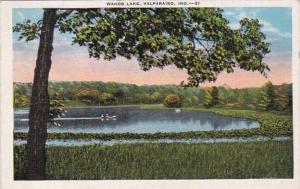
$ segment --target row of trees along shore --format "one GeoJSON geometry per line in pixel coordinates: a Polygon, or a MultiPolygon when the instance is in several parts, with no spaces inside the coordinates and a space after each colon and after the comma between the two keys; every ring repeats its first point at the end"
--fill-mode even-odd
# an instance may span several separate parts
{"type": "MultiPolygon", "coordinates": [[[[216,106],[224,106],[236,108],[257,109],[272,111],[292,111],[292,84],[273,85],[270,81],[260,88],[249,88],[233,89],[225,86],[217,87],[192,87],[186,88],[175,85],[147,85],[139,86],[132,84],[125,84],[110,82],[106,83],[98,81],[100,82],[50,82],[49,89],[50,99],[58,98],[64,101],[65,106],[94,106],[117,105],[142,104],[161,104],[165,102],[168,95],[177,96],[179,101],[175,106],[198,106],[200,105],[208,108],[216,106]]],[[[28,107],[31,91],[31,83],[14,83],[14,108],[28,107]]]]}

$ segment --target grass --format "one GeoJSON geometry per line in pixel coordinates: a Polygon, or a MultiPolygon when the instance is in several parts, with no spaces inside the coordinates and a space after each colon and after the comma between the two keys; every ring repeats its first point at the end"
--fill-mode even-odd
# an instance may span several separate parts
{"type": "MultiPolygon", "coordinates": [[[[289,141],[270,141],[266,142],[234,143],[196,144],[142,144],[120,145],[106,146],[96,145],[76,147],[47,147],[47,158],[46,171],[47,179],[64,179],[68,180],[87,179],[93,180],[94,179],[233,179],[256,178],[293,178],[293,151],[292,140],[289,141]]],[[[14,146],[14,157],[15,179],[23,179],[23,168],[25,145],[14,146]]]]}
{"type": "MultiPolygon", "coordinates": [[[[80,139],[84,140],[95,139],[109,140],[114,139],[148,139],[171,138],[175,139],[184,138],[221,138],[244,137],[267,136],[267,137],[286,136],[292,136],[293,132],[292,125],[292,115],[282,115],[274,113],[258,111],[250,110],[238,110],[222,108],[209,109],[199,108],[181,108],[185,110],[202,111],[207,111],[223,115],[236,117],[254,120],[260,122],[260,127],[251,129],[225,130],[203,131],[198,131],[175,133],[156,133],[152,134],[148,133],[147,134],[127,133],[107,133],[109,134],[101,133],[48,133],[48,139],[80,139]]],[[[25,140],[27,137],[27,133],[14,133],[14,139],[21,139],[25,140]]],[[[154,108],[158,110],[166,109],[168,108],[164,108],[155,106],[146,106],[142,108],[154,108]]]]}

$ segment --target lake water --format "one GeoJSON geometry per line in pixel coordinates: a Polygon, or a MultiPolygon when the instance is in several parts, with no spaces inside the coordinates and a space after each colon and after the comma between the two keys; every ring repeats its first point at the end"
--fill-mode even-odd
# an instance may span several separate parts
{"type": "MultiPolygon", "coordinates": [[[[227,130],[247,128],[255,128],[259,127],[259,123],[255,121],[227,116],[218,115],[213,113],[188,110],[181,110],[181,112],[177,112],[174,110],[160,110],[118,107],[114,108],[68,108],[65,118],[58,118],[57,122],[61,123],[62,127],[48,126],[48,132],[73,133],[127,133],[125,132],[134,133],[145,133],[168,132],[208,131],[213,130],[227,130]]],[[[14,132],[28,132],[28,110],[23,109],[19,109],[15,111],[14,123],[15,121],[14,132]]]]}

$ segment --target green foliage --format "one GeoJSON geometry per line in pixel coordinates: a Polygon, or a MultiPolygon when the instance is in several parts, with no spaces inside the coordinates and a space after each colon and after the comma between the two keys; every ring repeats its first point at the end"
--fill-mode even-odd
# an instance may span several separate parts
{"type": "Polygon", "coordinates": [[[151,96],[151,99],[153,103],[161,103],[162,101],[162,96],[160,92],[153,92],[151,96]]]}
{"type": "Polygon", "coordinates": [[[31,88],[31,84],[26,83],[14,83],[13,87],[14,87],[13,93],[14,103],[14,108],[21,108],[28,107],[30,102],[31,88]]]}
{"type": "Polygon", "coordinates": [[[289,99],[288,92],[281,89],[277,90],[276,91],[276,96],[274,100],[275,102],[275,106],[276,110],[282,111],[287,110],[289,102],[289,99]]]}
{"type": "Polygon", "coordinates": [[[96,104],[97,106],[99,103],[99,95],[100,95],[98,91],[99,90],[87,88],[82,88],[78,90],[77,90],[75,98],[77,98],[77,99],[82,101],[88,105],[96,104]]]}
{"type": "Polygon", "coordinates": [[[284,84],[276,88],[275,93],[275,97],[274,102],[275,100],[275,106],[276,110],[281,111],[285,111],[292,112],[293,105],[292,92],[292,87],[293,86],[284,84]]]}
{"type": "Polygon", "coordinates": [[[198,97],[194,95],[195,96],[192,96],[189,98],[188,99],[190,105],[195,105],[193,106],[198,105],[199,101],[199,98],[198,97]]]}
{"type": "MultiPolygon", "coordinates": [[[[91,106],[106,105],[123,105],[146,104],[162,104],[165,97],[169,94],[175,94],[179,96],[183,106],[198,106],[204,104],[208,100],[207,98],[211,96],[207,94],[206,88],[196,87],[190,87],[186,88],[175,85],[151,85],[139,86],[132,84],[123,84],[110,82],[106,83],[98,81],[96,82],[49,82],[49,95],[52,96],[56,93],[59,93],[60,97],[63,98],[66,106],[82,106],[87,105],[91,106]],[[119,93],[123,95],[118,95],[119,93]]],[[[256,110],[261,108],[260,104],[264,96],[262,92],[262,88],[249,88],[235,89],[220,87],[218,87],[218,95],[219,101],[218,106],[231,107],[256,110]]],[[[292,112],[292,84],[284,84],[282,85],[274,86],[275,92],[275,109],[278,111],[292,112]],[[278,95],[285,95],[289,95],[287,99],[288,103],[284,109],[279,108],[279,104],[283,98],[278,97],[278,95]]],[[[16,108],[29,106],[29,101],[31,93],[31,84],[25,83],[15,83],[14,86],[14,107],[16,108]],[[24,98],[25,102],[21,105],[23,100],[20,98],[24,98]]]]}
{"type": "Polygon", "coordinates": [[[236,44],[238,47],[238,55],[236,59],[240,64],[240,68],[244,69],[248,71],[252,71],[259,70],[264,76],[265,74],[264,69],[269,70],[268,66],[265,64],[261,64],[262,58],[263,58],[261,55],[269,53],[270,51],[268,47],[269,45],[268,43],[264,42],[265,36],[265,34],[259,31],[262,26],[262,24],[260,24],[258,19],[254,19],[242,18],[244,19],[240,20],[241,28],[236,30],[235,33],[236,44]],[[246,51],[241,51],[239,50],[247,48],[249,47],[251,48],[246,51]],[[257,57],[255,58],[251,58],[249,57],[257,57]]]}
{"type": "Polygon", "coordinates": [[[238,136],[267,136],[271,137],[280,136],[292,136],[293,132],[292,120],[292,116],[290,115],[281,115],[273,113],[257,111],[249,110],[237,110],[223,109],[219,108],[221,109],[213,109],[209,111],[219,114],[249,119],[258,121],[260,123],[260,127],[255,129],[244,129],[232,131],[231,136],[235,136],[236,133],[237,135],[238,136]]]}
{"type": "Polygon", "coordinates": [[[50,103],[49,118],[48,122],[53,125],[56,126],[61,126],[61,124],[56,121],[55,122],[55,118],[57,118],[64,117],[66,112],[65,108],[64,101],[59,95],[60,94],[56,93],[51,97],[50,98],[50,103]]]}
{"type": "Polygon", "coordinates": [[[225,93],[219,93],[219,98],[218,96],[219,100],[219,104],[223,106],[227,104],[227,100],[224,94],[225,93]]]}
{"type": "Polygon", "coordinates": [[[288,92],[288,97],[289,101],[288,99],[288,105],[287,109],[289,112],[293,112],[293,92],[292,85],[285,85],[285,87],[288,92]]]}
{"type": "MultiPolygon", "coordinates": [[[[111,93],[107,92],[101,92],[101,90],[90,88],[85,86],[84,88],[80,88],[77,90],[76,91],[74,95],[75,96],[75,100],[78,101],[82,102],[86,105],[110,105],[115,103],[116,98],[111,93]]],[[[120,95],[119,98],[121,98],[120,95]]],[[[123,99],[123,96],[122,97],[123,99]]]]}
{"type": "Polygon", "coordinates": [[[20,32],[19,39],[20,40],[24,39],[27,42],[32,41],[30,40],[38,39],[40,36],[42,21],[40,20],[36,23],[32,23],[31,20],[26,20],[22,23],[17,23],[13,28],[13,32],[20,32]]]}
{"type": "Polygon", "coordinates": [[[112,104],[112,101],[113,103],[115,99],[114,99],[112,94],[104,92],[102,93],[98,96],[100,104],[101,105],[107,105],[112,104]]]}
{"type": "Polygon", "coordinates": [[[219,104],[219,97],[218,88],[214,86],[215,87],[212,87],[211,95],[212,97],[212,101],[211,102],[212,106],[214,106],[219,104]]]}
{"type": "MultiPolygon", "coordinates": [[[[293,141],[269,141],[267,142],[235,143],[195,144],[130,144],[107,146],[98,145],[70,147],[47,147],[46,179],[69,180],[79,180],[86,179],[90,180],[109,179],[235,179],[258,178],[293,178],[293,141]]],[[[24,179],[23,159],[25,151],[25,145],[14,146],[14,176],[16,180],[24,179]]]]}
{"type": "Polygon", "coordinates": [[[266,83],[263,88],[262,93],[262,99],[261,104],[260,104],[263,109],[269,111],[274,111],[275,109],[275,89],[272,83],[270,81],[266,83]]]}
{"type": "Polygon", "coordinates": [[[124,103],[124,99],[126,96],[128,92],[128,91],[125,90],[121,88],[122,89],[118,89],[113,93],[115,94],[113,94],[116,99],[118,100],[118,104],[120,104],[120,100],[121,100],[123,105],[124,103]]]}
{"type": "Polygon", "coordinates": [[[29,106],[29,102],[30,102],[28,97],[26,95],[20,94],[16,92],[14,92],[14,107],[17,108],[22,108],[27,107],[29,106]]]}
{"type": "Polygon", "coordinates": [[[179,96],[172,94],[169,95],[168,94],[164,100],[164,105],[167,107],[180,107],[182,105],[181,100],[179,97],[179,96]]]}
{"type": "Polygon", "coordinates": [[[205,92],[205,97],[204,104],[203,102],[204,107],[209,108],[219,104],[219,94],[218,89],[217,87],[213,87],[211,88],[207,88],[205,92]]]}
{"type": "MultiPolygon", "coordinates": [[[[235,66],[248,71],[257,71],[264,75],[270,69],[263,61],[264,56],[270,52],[269,47],[270,44],[266,42],[265,34],[261,32],[262,26],[257,19],[242,18],[239,29],[232,29],[229,25],[229,21],[222,16],[223,10],[219,8],[143,8],[99,9],[56,9],[57,21],[55,27],[62,33],[70,33],[73,35],[72,42],[81,46],[87,46],[90,57],[98,59],[102,58],[110,60],[120,56],[130,59],[135,56],[144,72],[154,67],[162,68],[168,65],[173,64],[180,69],[185,69],[189,76],[188,81],[184,86],[196,86],[206,81],[215,81],[220,73],[224,71],[228,73],[233,73],[235,66]]],[[[13,32],[20,32],[20,39],[24,39],[28,41],[38,38],[41,30],[41,21],[33,24],[30,20],[23,23],[17,23],[13,28],[13,32]]]]}
{"type": "Polygon", "coordinates": [[[205,98],[203,103],[204,107],[208,108],[212,106],[212,102],[211,104],[212,100],[211,90],[213,89],[210,88],[206,88],[205,91],[205,98]]]}

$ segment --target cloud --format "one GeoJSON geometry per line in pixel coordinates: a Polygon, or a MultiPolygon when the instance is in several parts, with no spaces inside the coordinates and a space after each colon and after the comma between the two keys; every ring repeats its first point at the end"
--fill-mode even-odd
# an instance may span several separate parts
{"type": "Polygon", "coordinates": [[[232,29],[236,29],[240,28],[240,24],[237,22],[233,22],[229,23],[229,25],[232,29]]]}
{"type": "Polygon", "coordinates": [[[234,16],[236,14],[232,11],[226,11],[222,14],[225,16],[234,16]]]}
{"type": "Polygon", "coordinates": [[[279,36],[286,38],[291,38],[292,35],[290,34],[292,33],[281,31],[276,27],[274,26],[269,22],[264,20],[260,20],[260,21],[263,25],[262,31],[266,32],[270,32],[278,35],[279,36]]]}
{"type": "Polygon", "coordinates": [[[235,20],[239,20],[245,17],[249,17],[253,18],[258,16],[258,14],[262,11],[259,9],[251,9],[251,10],[243,8],[234,8],[232,9],[225,9],[224,13],[223,14],[224,16],[228,16],[234,18],[235,20]]]}
{"type": "Polygon", "coordinates": [[[269,37],[265,39],[267,40],[266,41],[271,43],[276,42],[280,40],[278,37],[269,37]]]}
{"type": "Polygon", "coordinates": [[[22,20],[20,21],[26,20],[26,19],[25,15],[21,12],[20,11],[16,11],[16,15],[18,20],[22,20]]]}
{"type": "Polygon", "coordinates": [[[259,17],[257,16],[260,11],[256,10],[251,10],[253,11],[243,11],[239,12],[236,16],[237,16],[238,20],[245,18],[245,17],[250,18],[255,18],[259,17]]]}
{"type": "Polygon", "coordinates": [[[291,36],[292,36],[290,32],[281,31],[279,28],[275,27],[272,23],[261,18],[259,14],[261,13],[261,10],[259,9],[251,9],[249,10],[241,8],[236,8],[238,9],[228,10],[225,9],[224,14],[226,16],[233,18],[233,22],[230,23],[230,26],[234,29],[238,28],[239,26],[239,20],[240,20],[246,17],[249,18],[255,18],[259,19],[260,23],[264,24],[263,25],[262,31],[271,33],[280,37],[287,38],[291,38],[291,36]]]}

